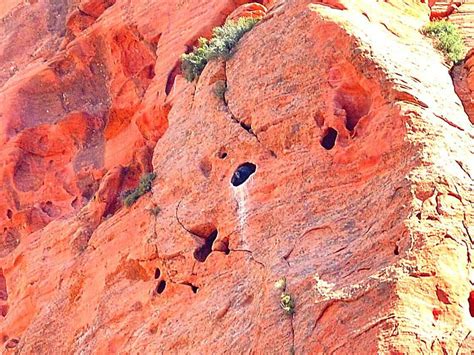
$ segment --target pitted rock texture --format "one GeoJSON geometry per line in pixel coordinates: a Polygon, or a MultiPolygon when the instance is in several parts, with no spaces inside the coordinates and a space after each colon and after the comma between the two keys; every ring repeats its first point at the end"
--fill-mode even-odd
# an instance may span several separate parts
{"type": "MultiPolygon", "coordinates": [[[[474,348],[473,198],[473,128],[454,89],[450,74],[441,56],[418,31],[429,18],[429,6],[419,2],[327,1],[286,0],[247,5],[242,1],[71,1],[58,8],[41,1],[0,6],[4,34],[27,30],[14,25],[32,16],[51,12],[55,26],[38,23],[34,38],[2,61],[17,64],[14,71],[2,71],[1,109],[2,164],[2,235],[0,273],[0,336],[3,352],[34,353],[356,353],[470,353],[474,348]],[[243,37],[231,59],[210,62],[197,82],[187,84],[179,71],[179,56],[229,16],[251,16],[253,11],[267,12],[262,21],[243,37]],[[156,172],[153,189],[130,208],[121,207],[120,193],[136,185],[141,173],[156,172]],[[289,316],[280,308],[280,292],[273,284],[284,276],[287,291],[295,301],[295,314],[289,316]],[[227,85],[223,97],[215,94],[215,85],[227,85]],[[243,182],[232,184],[237,170],[243,182]]],[[[12,45],[3,39],[1,49],[12,45]]]]}

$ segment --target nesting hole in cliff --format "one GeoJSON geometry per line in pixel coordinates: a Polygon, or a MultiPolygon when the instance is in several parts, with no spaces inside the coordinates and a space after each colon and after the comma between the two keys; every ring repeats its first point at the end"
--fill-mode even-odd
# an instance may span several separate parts
{"type": "Polygon", "coordinates": [[[161,270],[158,268],[156,268],[155,273],[154,275],[155,279],[159,279],[161,275],[161,270]]]}
{"type": "Polygon", "coordinates": [[[474,291],[471,291],[468,298],[469,310],[471,316],[474,317],[474,291]]]}
{"type": "Polygon", "coordinates": [[[197,261],[201,262],[205,262],[205,261],[212,251],[212,246],[218,235],[218,234],[217,230],[213,230],[206,238],[205,237],[204,244],[197,248],[194,252],[194,257],[197,261]]]}
{"type": "Polygon", "coordinates": [[[7,212],[7,217],[8,219],[12,219],[13,213],[11,209],[8,209],[7,212]]]}
{"type": "Polygon", "coordinates": [[[328,128],[325,133],[321,141],[321,145],[327,150],[331,150],[335,145],[336,140],[338,133],[335,129],[332,128],[328,128]]]}
{"type": "Polygon", "coordinates": [[[162,294],[164,291],[166,287],[166,282],[165,280],[161,280],[158,284],[156,288],[157,295],[158,294],[162,294]]]}
{"type": "Polygon", "coordinates": [[[246,182],[251,175],[255,173],[256,169],[256,165],[252,163],[246,162],[248,163],[241,164],[236,170],[233,175],[231,179],[231,182],[233,186],[239,186],[246,182]]]}

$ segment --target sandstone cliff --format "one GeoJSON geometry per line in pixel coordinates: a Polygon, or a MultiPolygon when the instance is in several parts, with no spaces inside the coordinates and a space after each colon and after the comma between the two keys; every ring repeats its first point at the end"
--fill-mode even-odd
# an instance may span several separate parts
{"type": "Polygon", "coordinates": [[[466,112],[470,113],[472,59],[452,70],[419,30],[430,18],[429,6],[417,0],[325,0],[317,3],[306,0],[263,1],[248,7],[243,0],[7,0],[0,3],[0,228],[0,341],[4,353],[317,353],[409,353],[470,354],[474,349],[473,189],[474,165],[473,127],[466,112]],[[180,56],[229,17],[250,16],[256,13],[265,17],[241,40],[231,59],[211,61],[195,83],[186,82],[180,72],[180,56]],[[151,170],[156,174],[152,190],[129,208],[122,206],[121,196],[151,170]],[[295,313],[289,316],[280,307],[280,292],[273,283],[285,277],[287,291],[295,301],[295,313]],[[231,183],[234,171],[248,162],[256,171],[239,187],[231,183]],[[215,94],[216,84],[224,82],[227,88],[222,98],[215,94]]]}

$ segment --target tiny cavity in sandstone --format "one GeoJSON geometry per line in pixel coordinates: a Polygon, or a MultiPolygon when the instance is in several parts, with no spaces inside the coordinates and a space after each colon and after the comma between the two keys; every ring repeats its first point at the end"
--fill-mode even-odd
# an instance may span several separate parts
{"type": "Polygon", "coordinates": [[[161,275],[161,272],[159,268],[156,268],[155,273],[154,275],[155,279],[159,279],[161,275]]]}
{"type": "Polygon", "coordinates": [[[243,122],[240,122],[240,126],[248,132],[251,132],[252,130],[252,129],[251,125],[247,124],[243,122]]]}
{"type": "Polygon", "coordinates": [[[239,186],[243,184],[251,175],[255,173],[256,169],[256,165],[252,163],[247,162],[239,166],[234,173],[232,177],[231,182],[233,186],[239,186]]]}
{"type": "Polygon", "coordinates": [[[324,136],[321,141],[321,145],[327,150],[331,150],[335,145],[336,140],[338,133],[335,129],[331,128],[328,128],[324,135],[324,136]]]}
{"type": "Polygon", "coordinates": [[[156,289],[157,294],[162,294],[164,291],[166,287],[166,282],[165,280],[161,280],[157,286],[156,289]]]}
{"type": "Polygon", "coordinates": [[[396,244],[394,251],[394,255],[399,255],[400,254],[399,250],[399,246],[397,245],[396,244]]]}
{"type": "Polygon", "coordinates": [[[183,284],[189,286],[194,294],[198,293],[199,289],[199,287],[190,283],[186,282],[183,284]]]}
{"type": "Polygon", "coordinates": [[[228,154],[223,146],[218,152],[217,155],[219,159],[225,159],[228,155],[228,154]]]}
{"type": "Polygon", "coordinates": [[[213,246],[213,250],[222,252],[226,255],[229,255],[230,253],[229,245],[229,241],[228,239],[224,239],[222,240],[216,240],[213,246]]]}

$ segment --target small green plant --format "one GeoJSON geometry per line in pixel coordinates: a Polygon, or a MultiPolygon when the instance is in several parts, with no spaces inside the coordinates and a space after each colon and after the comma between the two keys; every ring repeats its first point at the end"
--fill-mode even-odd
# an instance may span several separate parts
{"type": "Polygon", "coordinates": [[[452,62],[457,63],[464,59],[466,52],[466,48],[461,34],[455,24],[445,21],[434,21],[425,26],[422,30],[422,33],[434,40],[435,47],[443,52],[446,57],[452,62]]]}
{"type": "Polygon", "coordinates": [[[283,292],[281,295],[280,306],[286,313],[290,315],[294,314],[294,308],[295,306],[294,301],[291,295],[287,293],[283,292]]]}
{"type": "Polygon", "coordinates": [[[276,281],[274,285],[275,289],[281,290],[282,292],[280,296],[280,306],[287,314],[292,315],[294,314],[295,310],[295,303],[293,297],[287,292],[286,291],[286,278],[283,277],[276,281]]]}
{"type": "Polygon", "coordinates": [[[194,48],[192,52],[181,56],[182,63],[181,68],[185,78],[191,82],[199,77],[205,67],[210,60],[218,58],[228,59],[232,54],[233,49],[246,32],[250,31],[260,19],[240,18],[237,21],[233,20],[228,21],[222,26],[214,28],[211,39],[201,38],[198,41],[198,46],[194,48]]]}
{"type": "Polygon", "coordinates": [[[225,97],[225,93],[227,89],[226,84],[227,83],[223,80],[218,80],[215,84],[213,90],[216,97],[221,100],[224,101],[225,97]]]}
{"type": "Polygon", "coordinates": [[[151,172],[145,174],[141,177],[137,188],[125,192],[123,198],[123,203],[128,207],[132,206],[137,200],[147,192],[151,191],[153,181],[156,177],[155,173],[151,172]]]}

